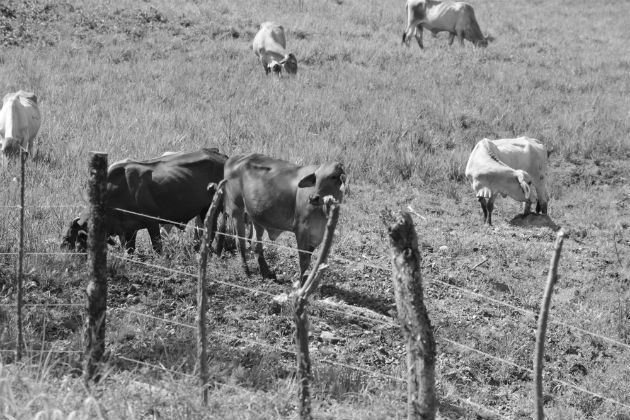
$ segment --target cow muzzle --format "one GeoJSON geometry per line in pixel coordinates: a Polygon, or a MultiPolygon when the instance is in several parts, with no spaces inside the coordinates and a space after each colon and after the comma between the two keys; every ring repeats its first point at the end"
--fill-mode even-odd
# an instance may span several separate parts
{"type": "Polygon", "coordinates": [[[321,198],[320,195],[309,195],[309,204],[316,206],[321,206],[323,203],[321,198]]]}

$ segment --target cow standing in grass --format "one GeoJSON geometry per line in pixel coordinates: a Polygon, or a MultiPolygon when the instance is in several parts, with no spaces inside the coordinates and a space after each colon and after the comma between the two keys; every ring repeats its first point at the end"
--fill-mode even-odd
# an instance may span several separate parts
{"type": "Polygon", "coordinates": [[[41,122],[41,118],[36,95],[32,93],[21,90],[17,92],[6,94],[3,99],[2,109],[0,111],[0,157],[3,167],[7,167],[7,156],[19,155],[20,150],[32,155],[34,139],[40,127],[41,122]]]}
{"type": "Polygon", "coordinates": [[[402,42],[409,46],[411,35],[415,35],[416,40],[420,48],[424,48],[423,43],[423,29],[427,29],[434,34],[444,31],[449,32],[449,46],[452,44],[456,35],[463,47],[465,38],[476,46],[487,47],[488,40],[483,35],[477,22],[474,11],[471,5],[465,2],[444,2],[433,0],[407,0],[406,6],[407,16],[407,26],[402,37],[402,42]]]}
{"type": "MultiPolygon", "coordinates": [[[[208,183],[218,183],[223,177],[224,167],[227,157],[214,148],[187,153],[176,153],[145,161],[123,160],[110,165],[107,172],[106,194],[108,207],[106,221],[108,235],[118,235],[124,248],[130,253],[134,253],[137,231],[147,228],[154,250],[159,254],[162,250],[160,224],[166,223],[155,218],[170,221],[176,224],[184,224],[197,216],[203,220],[213,198],[208,196],[207,189],[208,183]]],[[[63,239],[62,248],[84,250],[86,245],[88,211],[74,220],[63,239]]]]}
{"type": "Polygon", "coordinates": [[[312,252],[323,241],[327,220],[323,198],[329,195],[342,202],[346,176],[341,164],[336,162],[317,165],[301,166],[259,154],[232,156],[225,164],[225,200],[224,217],[231,216],[236,228],[240,252],[245,270],[249,275],[244,252],[245,218],[246,214],[252,220],[257,242],[254,247],[262,277],[275,278],[264,258],[261,240],[265,230],[273,242],[284,230],[295,233],[299,255],[300,274],[303,277],[309,266],[312,252]]]}
{"type": "Polygon", "coordinates": [[[260,28],[253,41],[252,47],[254,52],[259,59],[267,75],[273,70],[279,77],[283,69],[289,74],[297,74],[297,60],[294,54],[286,52],[286,40],[283,26],[270,22],[265,22],[260,25],[260,28]]]}

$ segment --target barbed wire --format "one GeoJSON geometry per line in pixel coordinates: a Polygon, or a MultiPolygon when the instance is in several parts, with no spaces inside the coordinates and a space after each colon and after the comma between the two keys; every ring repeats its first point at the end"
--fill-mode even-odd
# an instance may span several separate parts
{"type": "MultiPolygon", "coordinates": [[[[24,252],[23,256],[81,256],[87,256],[88,254],[84,252],[28,252],[24,252]]],[[[15,256],[19,255],[19,252],[0,252],[0,256],[15,256]]]]}
{"type": "MultiPolygon", "coordinates": [[[[440,339],[444,341],[467,350],[497,361],[517,368],[534,375],[533,369],[526,367],[494,355],[489,354],[459,342],[445,338],[440,339]]],[[[547,380],[553,381],[587,394],[624,407],[630,409],[630,405],[624,403],[615,399],[589,390],[576,384],[556,378],[550,378],[547,380]]]]}
{"type": "MultiPolygon", "coordinates": [[[[45,205],[29,204],[24,206],[25,209],[32,208],[84,208],[88,206],[86,205],[45,205]]],[[[13,208],[15,209],[19,209],[23,206],[17,205],[0,205],[0,209],[9,209],[13,208]]]]}
{"type": "Polygon", "coordinates": [[[146,366],[146,367],[157,368],[164,371],[174,374],[188,377],[196,380],[200,379],[197,376],[187,373],[169,369],[161,365],[157,365],[146,362],[131,358],[119,355],[114,355],[115,358],[134,363],[146,366]]]}
{"type": "MultiPolygon", "coordinates": [[[[86,304],[59,303],[36,303],[32,304],[24,303],[20,306],[23,308],[34,307],[86,307],[86,304]]],[[[17,307],[17,303],[0,303],[0,307],[17,307]]]]}

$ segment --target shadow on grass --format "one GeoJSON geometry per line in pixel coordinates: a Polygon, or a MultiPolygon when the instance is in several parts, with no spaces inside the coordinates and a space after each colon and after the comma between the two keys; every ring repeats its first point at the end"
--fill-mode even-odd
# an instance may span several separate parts
{"type": "Polygon", "coordinates": [[[393,298],[388,298],[345,289],[340,288],[335,285],[325,284],[321,286],[320,291],[321,297],[324,298],[331,296],[342,300],[346,303],[350,305],[366,308],[386,316],[391,316],[390,313],[395,304],[393,298]]]}

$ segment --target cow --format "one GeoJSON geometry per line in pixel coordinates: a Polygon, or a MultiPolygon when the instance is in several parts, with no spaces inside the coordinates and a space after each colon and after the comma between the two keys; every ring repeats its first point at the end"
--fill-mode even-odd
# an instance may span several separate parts
{"type": "Polygon", "coordinates": [[[287,53],[286,48],[286,40],[283,26],[270,22],[265,22],[260,25],[260,29],[254,38],[252,46],[254,52],[262,64],[266,74],[268,74],[273,70],[279,77],[283,69],[289,74],[297,74],[297,59],[293,53],[287,53]]]}
{"type": "MultiPolygon", "coordinates": [[[[497,157],[503,162],[512,168],[526,171],[531,177],[536,190],[537,198],[535,212],[538,213],[547,214],[548,206],[548,195],[546,187],[548,152],[546,146],[537,139],[522,136],[518,138],[491,140],[497,147],[498,152],[497,157]]],[[[531,210],[527,201],[524,206],[523,214],[529,214],[531,210]]]]}
{"type": "Polygon", "coordinates": [[[465,39],[480,47],[487,47],[488,39],[484,37],[477,22],[473,8],[469,3],[463,2],[428,0],[407,0],[406,4],[407,18],[407,26],[402,36],[402,42],[409,46],[411,35],[415,35],[416,40],[420,48],[423,49],[423,28],[435,34],[444,31],[449,32],[449,47],[453,42],[456,34],[462,47],[465,39]]]}
{"type": "Polygon", "coordinates": [[[238,236],[238,244],[245,272],[249,275],[244,250],[244,219],[246,214],[252,222],[256,237],[254,249],[263,278],[276,279],[275,275],[269,268],[264,258],[261,240],[265,230],[273,242],[283,231],[293,232],[296,237],[299,256],[300,276],[302,282],[310,262],[311,254],[323,239],[327,220],[323,198],[330,195],[340,202],[343,198],[346,177],[343,167],[340,163],[334,162],[317,165],[300,166],[289,162],[254,153],[234,156],[226,161],[224,174],[225,182],[224,217],[231,216],[238,236]]]}
{"type": "MultiPolygon", "coordinates": [[[[185,224],[191,219],[198,216],[203,220],[212,200],[207,191],[208,184],[222,181],[227,156],[222,154],[215,148],[209,149],[205,148],[194,152],[172,154],[144,161],[137,161],[126,159],[110,165],[107,172],[106,197],[107,203],[106,224],[108,236],[118,235],[125,250],[129,253],[134,253],[137,230],[147,228],[154,251],[161,254],[162,248],[160,229],[160,223],[165,224],[169,221],[178,224],[185,224]]],[[[79,251],[85,249],[88,213],[84,212],[80,217],[74,219],[62,242],[62,248],[73,249],[78,245],[79,251]]]]}
{"type": "Polygon", "coordinates": [[[17,92],[9,93],[4,96],[0,113],[0,153],[2,161],[2,166],[6,168],[8,160],[6,157],[19,154],[20,150],[32,155],[34,139],[38,132],[41,124],[41,117],[38,105],[37,96],[33,93],[20,90],[17,92]]]}
{"type": "Polygon", "coordinates": [[[526,203],[525,209],[529,209],[530,203],[536,196],[536,190],[531,188],[532,178],[526,171],[512,168],[499,159],[500,152],[495,144],[487,139],[482,139],[475,146],[468,160],[465,172],[465,176],[472,182],[472,187],[481,206],[484,218],[484,222],[491,226],[492,222],[491,214],[494,208],[494,201],[498,195],[509,196],[515,200],[526,203]]]}

